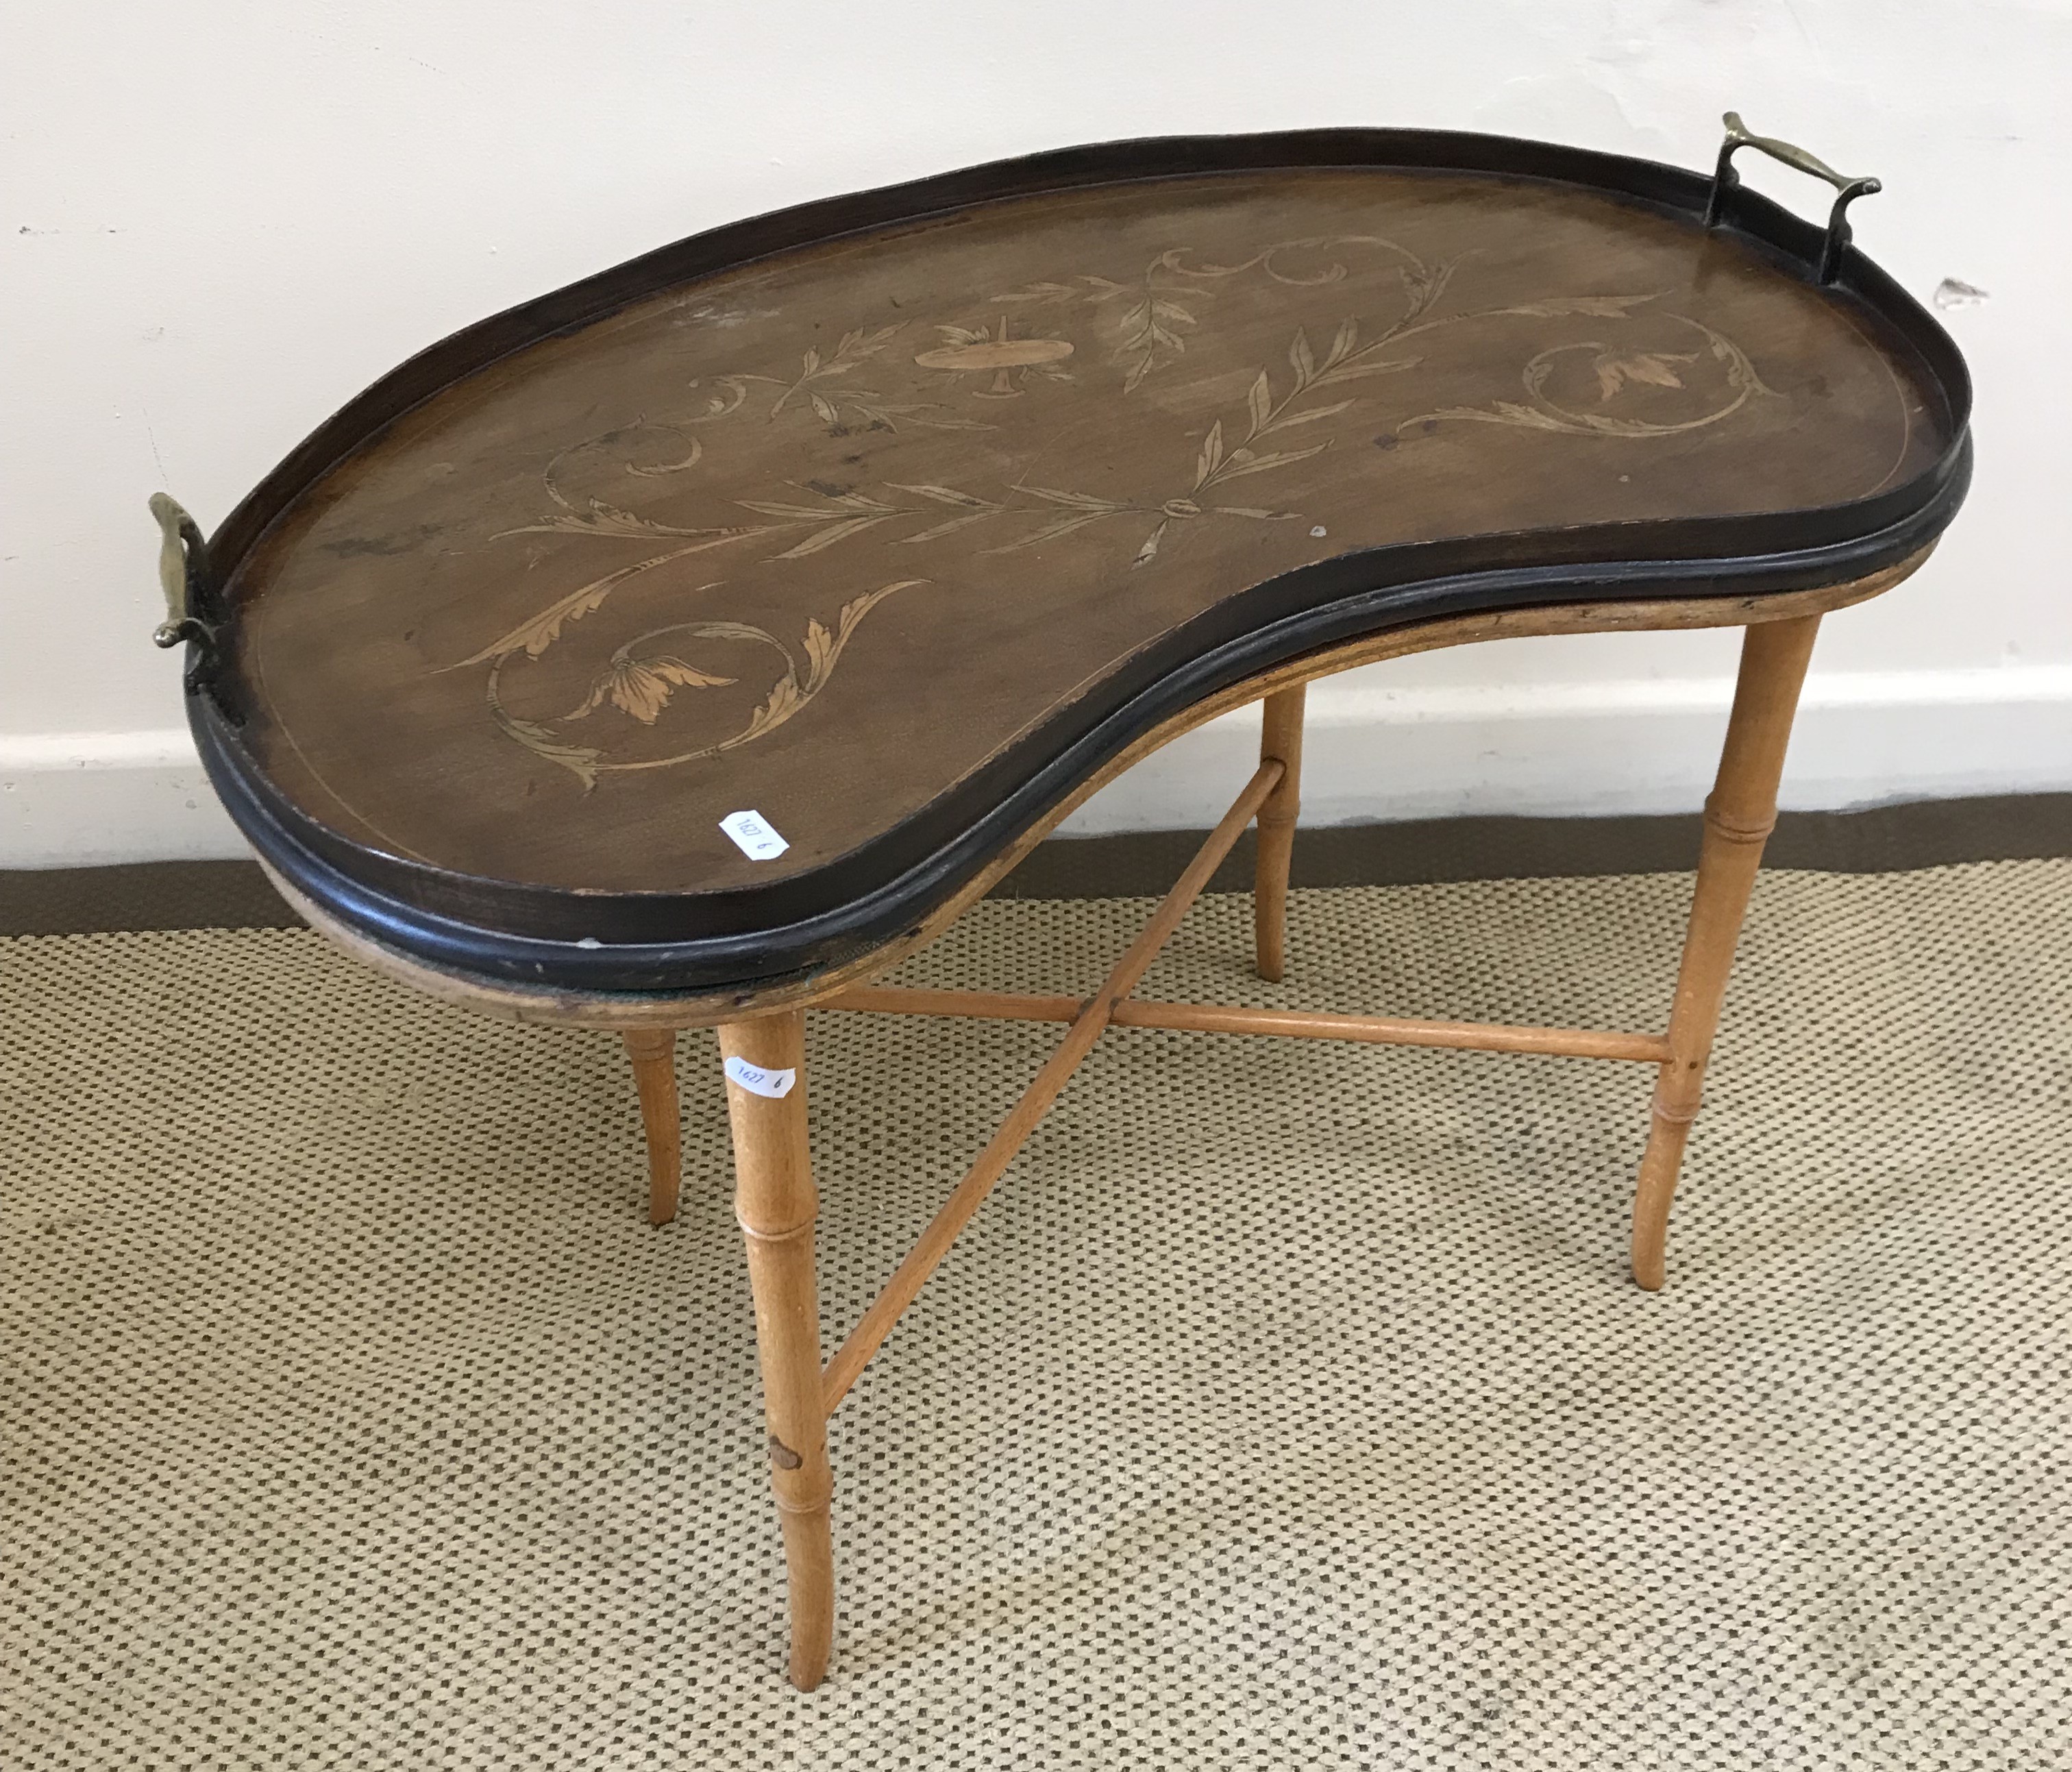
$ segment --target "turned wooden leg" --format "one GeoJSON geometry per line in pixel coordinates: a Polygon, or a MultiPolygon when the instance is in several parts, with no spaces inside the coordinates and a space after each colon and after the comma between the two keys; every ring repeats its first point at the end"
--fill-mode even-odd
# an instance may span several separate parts
{"type": "Polygon", "coordinates": [[[660,1225],[672,1221],[677,1210],[680,1169],[680,1120],[675,1064],[676,1030],[629,1030],[623,1037],[633,1066],[645,1133],[649,1170],[648,1212],[651,1224],[660,1225]]]}
{"type": "Polygon", "coordinates": [[[1700,1107],[1703,1080],[1738,937],[1766,839],[1775,822],[1777,791],[1795,708],[1819,623],[1818,615],[1752,625],[1745,630],[1734,702],[1713,791],[1707,800],[1700,857],[1668,1032],[1669,1056],[1659,1073],[1648,1141],[1640,1168],[1633,1212],[1630,1268],[1638,1285],[1655,1291],[1663,1285],[1667,1222],[1690,1129],[1700,1107]]]}
{"type": "Polygon", "coordinates": [[[789,1574],[791,1615],[790,1679],[800,1690],[813,1690],[823,1679],[832,1640],[833,1590],[829,1511],[832,1483],[827,1451],[813,1235],[817,1202],[810,1170],[804,1063],[804,1013],[795,1010],[719,1027],[722,1057],[795,1079],[781,1097],[756,1092],[729,1075],[726,1084],[737,1171],[736,1212],[743,1231],[753,1293],[774,1494],[783,1527],[789,1574]]]}
{"type": "Polygon", "coordinates": [[[1254,894],[1256,968],[1261,979],[1278,983],[1284,976],[1286,898],[1298,807],[1305,686],[1299,685],[1264,698],[1260,760],[1276,760],[1284,764],[1285,773],[1256,813],[1257,842],[1254,894]]]}

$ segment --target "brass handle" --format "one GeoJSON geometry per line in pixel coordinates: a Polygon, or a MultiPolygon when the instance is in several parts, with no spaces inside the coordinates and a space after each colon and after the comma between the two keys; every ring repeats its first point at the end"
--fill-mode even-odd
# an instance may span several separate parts
{"type": "Polygon", "coordinates": [[[1726,134],[1720,149],[1704,220],[1707,228],[1715,226],[1724,218],[1729,200],[1741,181],[1732,164],[1733,154],[1742,146],[1753,147],[1792,168],[1822,179],[1837,188],[1817,273],[1817,281],[1823,286],[1832,284],[1839,273],[1843,254],[1852,237],[1845,215],[1848,205],[1859,196],[1880,192],[1882,183],[1876,178],[1844,176],[1807,151],[1779,139],[1758,135],[1748,130],[1737,113],[1729,111],[1724,117],[1726,134]]]}
{"type": "Polygon", "coordinates": [[[188,641],[195,642],[198,651],[187,676],[191,689],[213,679],[220,652],[216,625],[204,617],[213,611],[206,545],[195,520],[172,498],[162,492],[152,494],[148,505],[160,528],[159,578],[166,606],[166,619],[154,630],[153,640],[160,648],[171,648],[188,641]]]}
{"type": "Polygon", "coordinates": [[[195,619],[190,600],[190,557],[199,557],[204,548],[199,527],[188,512],[168,495],[162,492],[151,494],[148,506],[162,532],[158,571],[166,606],[166,619],[154,632],[154,643],[168,649],[187,638],[187,624],[195,619]]]}

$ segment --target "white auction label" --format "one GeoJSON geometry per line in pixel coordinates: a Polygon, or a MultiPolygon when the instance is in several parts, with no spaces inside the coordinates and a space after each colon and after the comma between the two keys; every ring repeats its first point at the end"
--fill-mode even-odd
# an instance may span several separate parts
{"type": "Polygon", "coordinates": [[[726,1057],[723,1067],[725,1076],[754,1094],[776,1100],[787,1095],[796,1083],[796,1074],[795,1068],[769,1069],[756,1066],[735,1055],[726,1057]]]}
{"type": "Polygon", "coordinates": [[[785,852],[789,845],[755,810],[743,810],[733,812],[718,822],[722,829],[751,860],[772,860],[785,852]]]}

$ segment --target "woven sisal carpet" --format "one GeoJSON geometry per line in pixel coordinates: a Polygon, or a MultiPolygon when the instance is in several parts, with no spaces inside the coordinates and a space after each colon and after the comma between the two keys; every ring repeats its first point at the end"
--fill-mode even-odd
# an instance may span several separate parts
{"type": "MultiPolygon", "coordinates": [[[[808,1698],[782,1684],[782,1581],[710,1035],[685,1042],[685,1205],[674,1227],[648,1230],[631,1082],[610,1037],[507,1026],[407,994],[295,931],[82,936],[0,942],[1,1761],[11,1767],[730,1767],[2042,1768],[2072,1764],[2072,1497],[2065,1351],[2072,1297],[2072,862],[2013,862],[1876,878],[1775,874],[1761,887],[1671,1235],[1670,1289],[1650,1298],[1623,1277],[1624,1218],[1652,1076],[1645,1067],[1121,1031],[1107,1038],[833,1424],[840,1625],[829,1683],[808,1698]]],[[[1659,877],[1350,890],[1297,895],[1287,986],[1249,978],[1244,899],[1204,900],[1145,985],[1148,994],[1651,1027],[1665,1010],[1687,885],[1659,877]]],[[[810,1032],[826,1328],[832,1348],[1036,1066],[1055,1030],[824,1016],[810,1032]]],[[[1145,911],[1143,903],[990,902],[906,977],[1052,990],[1090,986],[1145,911]]]]}

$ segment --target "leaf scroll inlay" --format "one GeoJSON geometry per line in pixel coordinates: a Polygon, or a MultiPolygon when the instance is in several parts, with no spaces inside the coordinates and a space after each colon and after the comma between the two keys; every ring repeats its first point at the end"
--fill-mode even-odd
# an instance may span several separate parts
{"type": "MultiPolygon", "coordinates": [[[[883,600],[928,579],[900,576],[846,598],[828,621],[810,616],[796,647],[760,623],[703,616],[649,628],[610,651],[577,705],[556,717],[512,709],[511,672],[532,669],[557,645],[595,645],[612,619],[600,615],[627,584],[705,552],[780,564],[882,547],[925,550],[956,541],[964,559],[1029,553],[1064,543],[1106,550],[1131,570],[1158,569],[1198,524],[1301,521],[1233,483],[1281,474],[1338,449],[1339,474],[1379,459],[1341,449],[1372,434],[1375,406],[1385,402],[1382,442],[1468,422],[1610,443],[1672,436],[1724,423],[1770,392],[1741,347],[1714,329],[1665,305],[1667,292],[1554,294],[1469,308],[1451,299],[1466,256],[1432,261],[1380,234],[1281,240],[1230,264],[1203,261],[1182,245],[1161,249],[1135,274],[1062,273],[993,293],[993,311],[909,329],[910,318],[849,327],[830,349],[805,344],[785,365],[745,364],[695,382],[684,409],[629,421],[565,445],[541,470],[540,513],[488,538],[553,534],[602,551],[643,545],[652,550],[586,578],[448,669],[486,666],[488,713],[509,738],[592,787],[608,774],[684,765],[752,743],[800,716],[831,681],[858,627],[883,600]],[[1073,486],[1054,468],[1033,483],[1030,457],[1012,478],[957,476],[767,485],[754,495],[715,499],[698,491],[745,423],[881,432],[999,429],[957,408],[963,400],[1007,401],[1043,382],[1107,376],[1104,398],[1129,401],[1215,327],[1222,299],[1248,277],[1265,290],[1305,292],[1278,357],[1248,369],[1240,405],[1227,382],[1174,435],[1162,491],[1112,495],[1073,486]],[[1529,335],[1515,391],[1503,397],[1433,405],[1392,394],[1393,376],[1433,394],[1431,351],[1412,342],[1467,326],[1529,335]],[[700,654],[717,643],[751,645],[771,656],[776,672],[738,730],[662,757],[619,758],[610,733],[675,726],[738,680],[700,654]],[[1696,416],[1638,417],[1630,407],[1634,389],[1701,394],[1700,366],[1727,392],[1696,416]],[[1379,253],[1391,293],[1382,315],[1350,311],[1348,259],[1379,253]],[[864,388],[910,361],[932,378],[918,393],[864,388]],[[1682,327],[1688,349],[1664,344],[1662,327],[1682,327]],[[669,520],[639,508],[666,495],[669,520]],[[1556,399],[1586,374],[1591,393],[1556,399]]],[[[641,594],[705,605],[724,581],[672,587],[665,578],[641,594]]],[[[1039,390],[1018,410],[1062,396],[1039,390]]]]}

